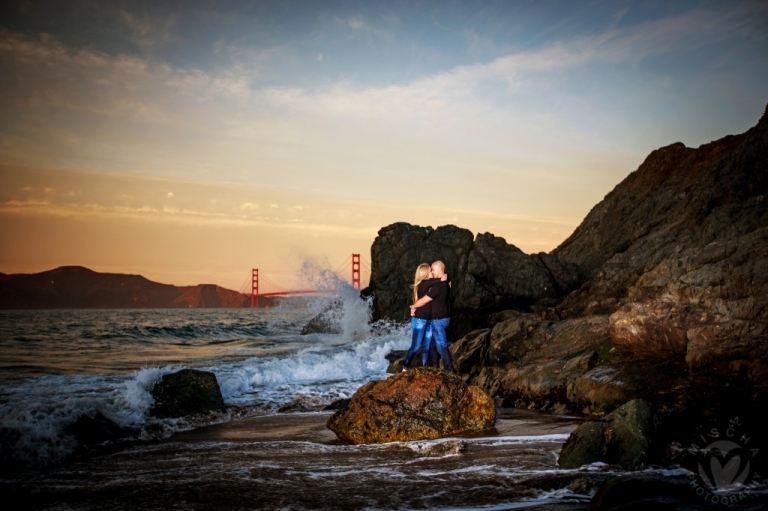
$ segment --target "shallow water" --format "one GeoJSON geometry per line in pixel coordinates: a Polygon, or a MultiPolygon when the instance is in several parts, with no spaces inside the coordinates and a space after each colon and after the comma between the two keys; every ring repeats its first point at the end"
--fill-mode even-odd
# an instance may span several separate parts
{"type": "Polygon", "coordinates": [[[274,309],[74,310],[0,311],[0,460],[31,468],[62,462],[78,447],[63,430],[83,415],[93,416],[98,412],[121,426],[140,429],[140,439],[151,440],[209,423],[229,420],[232,414],[201,419],[159,420],[148,416],[153,402],[149,390],[162,375],[186,366],[212,371],[216,375],[226,404],[235,407],[237,417],[268,414],[297,399],[309,405],[328,404],[337,399],[349,397],[364,381],[386,377],[386,352],[408,346],[406,326],[370,328],[367,306],[355,295],[340,321],[341,335],[300,335],[301,328],[328,302],[319,299],[293,303],[274,309]]]}
{"type": "MultiPolygon", "coordinates": [[[[581,419],[547,416],[516,410],[502,410],[495,429],[461,438],[367,446],[342,445],[325,426],[329,413],[277,414],[279,408],[294,401],[319,406],[350,395],[365,382],[388,377],[386,353],[409,347],[408,325],[369,324],[369,310],[353,293],[339,314],[340,335],[300,335],[301,328],[328,302],[308,301],[268,310],[154,310],[0,311],[0,489],[4,495],[16,495],[26,509],[519,509],[582,509],[600,481],[622,472],[600,464],[576,470],[559,470],[556,461],[563,442],[581,419]],[[152,399],[149,390],[162,375],[182,367],[202,368],[215,373],[228,408],[228,413],[178,419],[156,419],[149,415],[152,399]],[[120,425],[134,428],[139,432],[128,440],[84,450],[64,429],[83,415],[94,416],[98,412],[120,425]]],[[[690,477],[686,471],[671,472],[670,477],[690,477]]]]}
{"type": "Polygon", "coordinates": [[[0,481],[0,486],[10,489],[36,508],[103,509],[183,508],[188,509],[360,509],[481,508],[508,509],[549,505],[551,509],[577,509],[585,505],[595,484],[614,472],[606,466],[580,470],[558,470],[555,462],[562,443],[579,420],[508,411],[493,430],[460,438],[361,446],[341,445],[325,426],[329,413],[296,414],[255,417],[180,433],[164,441],[136,446],[110,454],[93,457],[32,476],[0,481]],[[453,445],[461,442],[464,448],[462,453],[429,455],[440,444],[453,445]]]}

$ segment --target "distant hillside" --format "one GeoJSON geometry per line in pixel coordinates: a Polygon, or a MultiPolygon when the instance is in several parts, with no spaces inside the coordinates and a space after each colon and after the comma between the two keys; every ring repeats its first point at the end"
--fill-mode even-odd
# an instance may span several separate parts
{"type": "Polygon", "coordinates": [[[251,296],[211,284],[180,287],[151,281],[139,275],[100,273],[78,266],[66,266],[35,274],[0,274],[0,309],[88,308],[226,308],[249,307],[251,296]]]}

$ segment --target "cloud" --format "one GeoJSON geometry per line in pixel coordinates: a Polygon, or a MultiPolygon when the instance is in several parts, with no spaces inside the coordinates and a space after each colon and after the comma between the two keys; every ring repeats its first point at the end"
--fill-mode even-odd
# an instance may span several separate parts
{"type": "Polygon", "coordinates": [[[211,74],[195,68],[181,68],[144,58],[122,54],[113,56],[90,48],[71,48],[50,35],[31,36],[0,28],[0,56],[5,62],[3,68],[22,78],[6,82],[2,87],[7,96],[3,102],[13,100],[37,108],[53,106],[108,116],[123,115],[146,121],[162,122],[168,120],[169,106],[177,105],[179,93],[198,102],[206,102],[221,98],[238,101],[249,98],[248,75],[236,67],[225,69],[216,74],[211,74]]]}
{"type": "Polygon", "coordinates": [[[255,203],[249,202],[243,203],[240,207],[241,210],[255,210],[259,208],[259,205],[255,203]]]}
{"type": "Polygon", "coordinates": [[[337,25],[341,25],[356,31],[366,30],[369,29],[368,25],[365,23],[360,15],[355,15],[347,18],[336,17],[335,21],[337,25]]]}
{"type": "MultiPolygon", "coordinates": [[[[584,68],[595,64],[628,65],[633,66],[645,59],[664,54],[683,54],[694,51],[718,38],[726,38],[745,31],[753,23],[742,10],[727,14],[717,11],[695,10],[674,17],[664,18],[621,29],[611,28],[601,33],[555,42],[543,47],[508,54],[484,63],[457,66],[405,84],[360,89],[348,82],[341,82],[324,91],[311,92],[295,87],[278,87],[266,88],[256,93],[259,98],[271,105],[314,114],[365,119],[403,119],[431,117],[455,110],[470,111],[483,107],[485,103],[476,92],[479,87],[494,82],[505,84],[509,91],[534,90],[546,81],[543,75],[584,68]]],[[[346,20],[347,24],[363,28],[365,23],[346,20]]]]}
{"type": "Polygon", "coordinates": [[[357,225],[353,227],[339,224],[316,222],[311,223],[296,219],[264,218],[265,217],[249,218],[217,212],[203,211],[186,208],[177,208],[169,207],[157,208],[146,205],[141,207],[111,206],[93,203],[77,204],[54,204],[47,201],[25,200],[11,200],[0,204],[0,215],[48,217],[62,217],[84,219],[119,220],[135,220],[162,224],[222,227],[256,227],[282,230],[287,229],[303,232],[319,232],[360,237],[372,237],[379,227],[357,225]]]}
{"type": "Polygon", "coordinates": [[[168,192],[167,195],[168,198],[172,198],[174,197],[174,193],[172,192],[168,192]]]}
{"type": "Polygon", "coordinates": [[[226,98],[234,100],[246,100],[250,97],[249,78],[235,70],[222,71],[221,75],[215,76],[197,69],[186,71],[177,70],[166,81],[167,86],[201,102],[209,101],[216,98],[226,98]]]}
{"type": "Polygon", "coordinates": [[[127,30],[131,39],[140,46],[147,48],[151,48],[159,44],[164,43],[172,39],[172,32],[176,24],[176,18],[171,15],[160,16],[154,13],[151,16],[145,11],[144,15],[131,12],[122,7],[117,7],[114,12],[117,18],[127,30]]]}

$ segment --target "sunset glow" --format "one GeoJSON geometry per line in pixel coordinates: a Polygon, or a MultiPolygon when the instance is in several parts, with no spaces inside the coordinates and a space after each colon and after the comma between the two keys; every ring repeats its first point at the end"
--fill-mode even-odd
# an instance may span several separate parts
{"type": "Polygon", "coordinates": [[[301,286],[301,264],[309,260],[333,270],[356,251],[369,261],[371,245],[380,227],[399,221],[432,227],[449,224],[501,236],[526,252],[550,251],[565,239],[598,201],[657,148],[679,141],[693,147],[753,127],[768,101],[768,10],[767,2],[391,2],[187,2],[176,4],[121,2],[10,2],[4,2],[0,33],[0,273],[32,273],[64,265],[83,265],[97,271],[141,274],[156,281],[180,285],[213,283],[238,290],[255,267],[284,286],[301,286]]]}

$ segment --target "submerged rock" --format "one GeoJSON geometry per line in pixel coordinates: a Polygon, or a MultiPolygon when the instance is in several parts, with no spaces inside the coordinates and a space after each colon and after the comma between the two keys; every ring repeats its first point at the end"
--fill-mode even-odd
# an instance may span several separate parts
{"type": "Polygon", "coordinates": [[[447,440],[445,441],[411,442],[403,444],[394,444],[397,449],[405,450],[406,449],[421,456],[434,457],[439,457],[457,455],[465,453],[468,447],[467,442],[460,440],[447,440]]]}
{"type": "Polygon", "coordinates": [[[558,460],[560,468],[577,468],[583,465],[598,462],[618,465],[627,470],[636,470],[649,454],[653,426],[651,408],[644,400],[636,399],[625,404],[601,419],[584,423],[574,431],[564,445],[558,460]]]}
{"type": "Polygon", "coordinates": [[[197,413],[207,413],[213,411],[225,412],[226,408],[218,383],[214,374],[210,372],[192,369],[183,369],[177,372],[166,374],[151,390],[152,396],[155,400],[155,404],[150,411],[151,415],[161,418],[181,417],[197,413]]]}
{"type": "Polygon", "coordinates": [[[340,300],[335,300],[330,303],[316,316],[311,319],[303,328],[300,334],[304,335],[316,333],[333,334],[338,334],[342,332],[342,327],[340,321],[340,317],[343,313],[344,303],[340,300]]]}
{"type": "Polygon", "coordinates": [[[292,401],[284,405],[278,409],[278,413],[301,413],[338,410],[345,408],[349,404],[350,399],[338,399],[329,404],[322,398],[318,396],[299,396],[292,401]]]}
{"type": "Polygon", "coordinates": [[[415,368],[390,377],[383,381],[371,381],[361,387],[352,398],[347,408],[336,413],[328,420],[327,426],[343,441],[358,444],[378,443],[429,439],[492,428],[495,423],[496,412],[494,400],[478,387],[467,386],[457,375],[432,368],[415,368]]]}
{"type": "Polygon", "coordinates": [[[327,405],[322,408],[321,411],[334,411],[346,409],[350,403],[350,399],[338,399],[327,405]]]}
{"type": "Polygon", "coordinates": [[[114,441],[133,436],[137,436],[140,432],[140,429],[122,427],[99,412],[95,412],[97,413],[92,417],[86,414],[81,415],[76,422],[69,425],[65,428],[65,433],[74,436],[80,445],[92,445],[99,444],[110,441],[114,441]]]}

